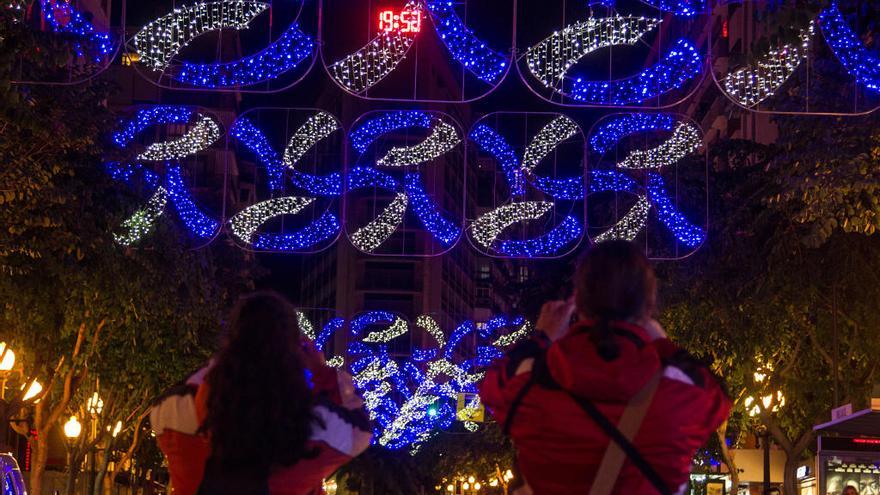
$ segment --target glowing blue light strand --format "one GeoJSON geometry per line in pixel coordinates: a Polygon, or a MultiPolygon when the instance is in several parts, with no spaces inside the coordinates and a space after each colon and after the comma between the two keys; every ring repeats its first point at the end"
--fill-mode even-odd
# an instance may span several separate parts
{"type": "Polygon", "coordinates": [[[235,138],[246,148],[252,152],[266,169],[269,180],[270,189],[274,191],[281,190],[283,186],[285,170],[289,172],[290,181],[295,186],[317,196],[328,197],[342,196],[342,176],[338,173],[332,173],[325,176],[314,175],[292,170],[285,166],[278,152],[272,147],[264,133],[245,117],[241,117],[235,122],[230,130],[231,136],[235,138]]]}
{"type": "Polygon", "coordinates": [[[860,39],[847,23],[835,1],[819,14],[819,23],[824,37],[838,59],[850,75],[871,91],[880,92],[880,58],[866,48],[860,39]]]}
{"type": "Polygon", "coordinates": [[[151,189],[156,189],[160,184],[159,176],[139,163],[132,163],[106,162],[104,165],[106,171],[114,180],[126,183],[129,187],[136,187],[139,180],[151,189]]]}
{"type": "Polygon", "coordinates": [[[469,334],[477,332],[477,326],[472,321],[465,321],[457,327],[454,330],[447,341],[443,356],[447,360],[452,358],[456,348],[461,341],[469,334]]]}
{"type": "Polygon", "coordinates": [[[673,234],[679,242],[689,247],[698,247],[705,239],[705,230],[690,223],[685,216],[677,210],[673,202],[666,193],[664,181],[659,174],[651,173],[648,177],[648,196],[657,213],[659,219],[673,234]]]}
{"type": "Polygon", "coordinates": [[[396,111],[392,112],[385,112],[378,116],[370,119],[355,129],[349,134],[352,147],[362,154],[382,135],[394,131],[406,128],[420,128],[427,129],[431,127],[432,118],[429,114],[419,111],[396,111]]]}
{"type": "Polygon", "coordinates": [[[395,314],[387,311],[372,311],[359,315],[350,322],[351,336],[360,336],[363,331],[369,326],[381,323],[393,324],[398,318],[395,314]]]}
{"type": "Polygon", "coordinates": [[[340,329],[344,327],[345,320],[341,318],[334,318],[327,323],[315,339],[315,347],[319,350],[323,351],[332,336],[340,329]]]}
{"type": "Polygon", "coordinates": [[[397,180],[389,174],[382,172],[371,167],[356,167],[349,171],[348,178],[348,191],[354,191],[360,189],[373,187],[385,189],[389,191],[398,192],[401,186],[397,180]]]}
{"type": "Polygon", "coordinates": [[[181,176],[181,170],[179,165],[173,165],[169,163],[166,167],[166,181],[165,185],[170,199],[183,223],[193,235],[202,240],[207,240],[214,236],[219,228],[219,222],[211,218],[197,207],[181,176]]]}
{"type": "Polygon", "coordinates": [[[316,246],[323,242],[335,238],[342,227],[337,216],[327,210],[323,215],[306,226],[292,233],[258,233],[252,244],[257,249],[285,252],[298,251],[316,246]]]}
{"type": "Polygon", "coordinates": [[[451,247],[461,235],[461,227],[453,222],[447,219],[439,212],[439,208],[425,191],[420,174],[416,173],[409,173],[404,176],[405,189],[410,200],[415,214],[425,228],[429,232],[442,244],[447,247],[451,247]]]}
{"type": "Polygon", "coordinates": [[[522,172],[519,161],[514,150],[503,137],[498,134],[494,129],[484,124],[478,124],[470,133],[470,139],[477,143],[482,151],[491,155],[500,164],[511,191],[512,196],[521,196],[525,194],[525,186],[522,172]]]}
{"type": "Polygon", "coordinates": [[[121,129],[113,133],[112,139],[117,147],[124,148],[131,144],[138,135],[151,126],[165,124],[184,124],[190,122],[196,114],[191,108],[183,106],[169,105],[161,105],[152,107],[139,109],[133,117],[121,123],[121,129]]]}
{"type": "Polygon", "coordinates": [[[583,178],[579,177],[565,178],[550,178],[536,175],[532,175],[531,180],[536,189],[556,199],[574,201],[582,199],[585,197],[583,178]]]}
{"type": "Polygon", "coordinates": [[[578,220],[572,216],[567,216],[563,221],[549,232],[533,239],[521,240],[503,240],[498,243],[497,252],[503,255],[514,257],[528,257],[551,256],[556,255],[563,249],[579,239],[583,232],[583,228],[578,220]]]}
{"type": "Polygon", "coordinates": [[[508,60],[504,55],[491,49],[469,29],[455,11],[452,0],[428,0],[426,6],[432,17],[437,32],[452,56],[479,79],[490,84],[497,84],[504,75],[507,68],[508,60]]]}
{"type": "Polygon", "coordinates": [[[663,11],[671,13],[677,16],[690,18],[694,17],[704,10],[705,6],[702,0],[640,0],[644,3],[663,11]]]}
{"type": "Polygon", "coordinates": [[[703,59],[696,47],[688,39],[678,39],[660,61],[633,76],[613,81],[601,81],[587,80],[582,77],[570,77],[567,81],[571,87],[569,94],[571,98],[579,102],[603,105],[618,105],[639,104],[681,87],[686,83],[700,74],[703,66],[703,59]]]}
{"type": "Polygon", "coordinates": [[[672,131],[676,123],[676,119],[673,115],[662,113],[633,113],[619,115],[603,120],[590,137],[590,144],[593,151],[600,154],[604,154],[615,146],[623,137],[639,133],[651,131],[672,131]]]}
{"type": "Polygon", "coordinates": [[[96,63],[100,62],[102,58],[112,53],[114,49],[114,43],[110,34],[98,30],[92,23],[87,20],[83,14],[75,9],[72,3],[56,0],[40,0],[41,8],[44,17],[56,33],[72,35],[83,40],[75,42],[74,48],[80,58],[85,56],[86,48],[92,49],[94,53],[91,59],[96,63]],[[62,19],[66,19],[65,23],[62,19]]]}
{"type": "Polygon", "coordinates": [[[589,172],[589,193],[614,192],[635,192],[639,189],[637,183],[630,177],[620,172],[612,170],[593,170],[589,172]]]}
{"type": "Polygon", "coordinates": [[[200,87],[213,88],[226,88],[251,85],[275,79],[285,73],[294,69],[310,57],[316,45],[314,39],[303,32],[294,22],[277,40],[259,52],[232,62],[208,64],[184,63],[179,73],[171,76],[182,83],[200,87]]]}

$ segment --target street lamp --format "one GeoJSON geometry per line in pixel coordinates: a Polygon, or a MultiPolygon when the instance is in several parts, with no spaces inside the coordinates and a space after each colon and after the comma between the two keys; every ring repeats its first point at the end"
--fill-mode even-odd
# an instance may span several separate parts
{"type": "Polygon", "coordinates": [[[14,368],[15,360],[15,355],[13,351],[7,347],[6,342],[0,342],[0,372],[6,372],[10,371],[14,368]]]}
{"type": "Polygon", "coordinates": [[[63,427],[64,433],[67,439],[71,442],[76,439],[80,436],[82,430],[82,426],[75,416],[71,416],[69,420],[65,423],[63,427]]]}
{"type": "Polygon", "coordinates": [[[41,393],[43,389],[42,385],[38,381],[34,380],[26,390],[22,399],[24,401],[28,401],[32,399],[41,393]]]}
{"type": "MultiPolygon", "coordinates": [[[[744,403],[749,416],[754,417],[759,415],[763,412],[768,414],[778,411],[780,407],[785,406],[785,397],[781,391],[771,392],[761,397],[759,402],[752,397],[747,397],[744,403]]],[[[766,495],[770,493],[770,434],[767,425],[761,425],[758,432],[762,440],[763,456],[763,493],[766,495]]],[[[763,369],[754,373],[754,381],[759,384],[764,382],[768,375],[763,369]]],[[[772,367],[768,365],[766,369],[772,371],[772,367]]]]}

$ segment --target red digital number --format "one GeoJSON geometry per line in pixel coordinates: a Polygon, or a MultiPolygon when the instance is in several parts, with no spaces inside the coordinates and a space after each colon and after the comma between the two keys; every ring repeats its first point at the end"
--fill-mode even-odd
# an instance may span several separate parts
{"type": "Polygon", "coordinates": [[[397,14],[391,10],[384,10],[379,12],[379,32],[387,32],[398,31],[402,33],[420,33],[421,17],[419,10],[404,10],[397,14]]]}

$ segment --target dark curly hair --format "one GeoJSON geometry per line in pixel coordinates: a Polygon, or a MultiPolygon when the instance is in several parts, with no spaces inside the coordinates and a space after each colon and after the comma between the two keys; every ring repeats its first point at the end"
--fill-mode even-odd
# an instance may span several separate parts
{"type": "Polygon", "coordinates": [[[314,416],[312,410],[315,399],[307,381],[302,355],[300,333],[294,308],[286,299],[274,292],[256,292],[241,299],[231,313],[226,341],[216,356],[206,379],[209,390],[206,419],[200,428],[211,436],[212,462],[219,469],[246,470],[267,476],[271,465],[291,465],[302,459],[316,456],[306,446],[314,416]]]}

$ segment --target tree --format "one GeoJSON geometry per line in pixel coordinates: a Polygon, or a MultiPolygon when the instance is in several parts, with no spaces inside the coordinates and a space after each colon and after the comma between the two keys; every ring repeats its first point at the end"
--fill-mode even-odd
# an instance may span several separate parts
{"type": "MultiPolygon", "coordinates": [[[[149,250],[126,250],[117,245],[109,232],[139,201],[112,181],[101,169],[102,138],[113,117],[103,103],[114,88],[98,80],[70,86],[11,85],[17,54],[32,54],[30,71],[51,71],[67,61],[67,49],[5,18],[0,28],[0,159],[4,165],[0,171],[0,283],[2,338],[16,351],[28,377],[37,377],[46,385],[38,403],[33,406],[32,428],[37,431],[31,476],[31,492],[39,494],[48,451],[48,434],[67,413],[82,407],[80,389],[98,378],[114,418],[142,418],[149,399],[199,365],[211,350],[223,313],[236,293],[249,285],[249,263],[242,252],[222,244],[199,251],[186,250],[181,233],[170,223],[158,227],[149,250]]],[[[22,406],[21,391],[13,390],[1,412],[4,426],[22,406]]]]}

